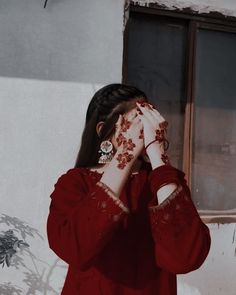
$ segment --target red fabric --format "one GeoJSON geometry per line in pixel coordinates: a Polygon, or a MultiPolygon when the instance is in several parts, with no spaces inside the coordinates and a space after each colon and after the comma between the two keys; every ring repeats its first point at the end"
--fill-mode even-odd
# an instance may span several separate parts
{"type": "Polygon", "coordinates": [[[210,248],[211,240],[208,227],[201,220],[191,198],[191,194],[186,182],[183,172],[169,165],[164,165],[152,170],[150,163],[144,163],[138,174],[130,175],[119,197],[123,204],[129,211],[125,211],[123,207],[116,203],[105,189],[97,184],[103,174],[90,171],[86,168],[71,168],[59,178],[51,195],[50,211],[47,222],[47,234],[50,248],[62,259],[69,264],[67,275],[61,295],[177,295],[176,274],[186,273],[199,268],[207,256],[210,248]],[[165,201],[158,205],[156,196],[156,192],[163,184],[175,182],[178,187],[165,201]]]}

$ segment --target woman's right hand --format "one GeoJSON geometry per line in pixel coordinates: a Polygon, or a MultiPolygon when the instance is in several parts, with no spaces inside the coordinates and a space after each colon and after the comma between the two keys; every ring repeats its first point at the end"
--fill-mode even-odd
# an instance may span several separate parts
{"type": "Polygon", "coordinates": [[[120,115],[116,124],[116,131],[114,135],[116,154],[115,156],[118,162],[118,168],[123,169],[128,162],[133,161],[140,155],[144,147],[143,132],[143,124],[141,120],[137,115],[137,109],[135,108],[123,115],[120,115]]]}
{"type": "Polygon", "coordinates": [[[116,129],[115,133],[112,137],[112,142],[114,147],[116,151],[112,159],[106,167],[100,181],[108,186],[115,195],[119,198],[121,192],[126,182],[129,175],[130,175],[130,171],[135,161],[138,156],[142,151],[144,147],[143,133],[140,131],[143,130],[143,124],[141,120],[137,115],[137,107],[123,115],[120,115],[116,123],[116,129]]]}

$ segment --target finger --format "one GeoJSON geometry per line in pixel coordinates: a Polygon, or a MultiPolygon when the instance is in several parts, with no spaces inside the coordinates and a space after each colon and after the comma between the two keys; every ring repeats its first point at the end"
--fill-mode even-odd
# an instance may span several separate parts
{"type": "Polygon", "coordinates": [[[148,118],[143,115],[138,114],[137,116],[141,121],[143,126],[147,126],[150,125],[148,118]]]}
{"type": "Polygon", "coordinates": [[[152,109],[151,112],[157,116],[160,120],[161,122],[164,121],[165,121],[165,119],[156,109],[152,109]]]}
{"type": "Polygon", "coordinates": [[[125,119],[127,120],[132,124],[136,123],[140,121],[140,119],[141,118],[137,117],[137,108],[135,108],[133,109],[124,115],[125,119]]]}
{"type": "Polygon", "coordinates": [[[152,103],[149,102],[148,104],[148,102],[142,103],[137,102],[139,107],[145,108],[149,110],[153,111],[158,114],[160,115],[160,113],[155,107],[152,103]]]}
{"type": "Polygon", "coordinates": [[[159,125],[163,122],[167,121],[165,119],[158,111],[154,110],[150,110],[150,112],[153,116],[159,123],[159,125]]]}
{"type": "MultiPolygon", "coordinates": [[[[147,106],[149,110],[151,110],[156,111],[154,112],[160,115],[160,113],[155,106],[155,105],[150,102],[146,105],[147,106]]],[[[143,106],[145,107],[146,106],[144,105],[140,105],[143,106]]]]}
{"type": "MultiPolygon", "coordinates": [[[[149,109],[144,106],[140,105],[140,109],[142,109],[142,110],[146,115],[147,117],[149,113],[149,118],[151,121],[151,115],[153,118],[154,121],[155,119],[155,122],[153,121],[152,120],[153,124],[156,124],[156,121],[160,124],[167,121],[165,119],[155,108],[149,109]]],[[[168,124],[164,123],[163,126],[165,126],[168,124]]],[[[159,128],[159,125],[158,126],[159,128]]]]}
{"type": "Polygon", "coordinates": [[[143,128],[143,124],[141,120],[137,115],[131,122],[130,128],[128,129],[127,130],[125,133],[128,137],[129,136],[136,133],[136,130],[138,130],[142,128],[143,128]]]}
{"type": "Polygon", "coordinates": [[[115,124],[117,128],[118,127],[121,125],[122,121],[122,116],[120,113],[118,119],[115,124]]]}
{"type": "Polygon", "coordinates": [[[161,112],[159,112],[154,108],[151,110],[150,111],[151,113],[156,116],[159,121],[159,124],[162,129],[163,129],[167,128],[168,124],[168,123],[165,119],[160,113],[161,112]]]}
{"type": "Polygon", "coordinates": [[[165,119],[164,121],[160,122],[159,125],[160,129],[164,129],[167,133],[167,128],[169,124],[165,119]]]}
{"type": "Polygon", "coordinates": [[[141,122],[141,119],[138,115],[137,113],[132,121],[133,124],[137,124],[141,122]]]}
{"type": "Polygon", "coordinates": [[[142,140],[143,142],[143,131],[144,129],[143,124],[140,118],[138,118],[133,126],[133,127],[130,131],[128,135],[130,136],[128,137],[135,138],[135,140],[142,140]]]}
{"type": "Polygon", "coordinates": [[[150,102],[146,101],[138,101],[136,102],[140,104],[138,105],[141,105],[143,107],[147,107],[148,109],[152,109],[156,107],[150,102]]]}
{"type": "Polygon", "coordinates": [[[154,105],[149,103],[151,105],[152,109],[151,108],[150,112],[156,115],[156,117],[157,115],[159,119],[160,117],[160,122],[162,122],[167,121],[165,119],[155,107],[154,105]]]}
{"type": "Polygon", "coordinates": [[[125,114],[125,116],[128,120],[132,120],[137,116],[137,112],[136,108],[133,109],[129,111],[129,112],[125,114]]]}
{"type": "Polygon", "coordinates": [[[143,104],[145,103],[142,103],[136,102],[137,107],[142,111],[143,110],[152,110],[153,109],[151,105],[147,103],[143,104]]]}
{"type": "Polygon", "coordinates": [[[160,118],[150,109],[148,109],[145,105],[145,107],[141,105],[138,105],[139,108],[143,114],[149,121],[150,123],[151,121],[151,124],[155,126],[157,123],[158,122],[159,124],[160,118]]]}
{"type": "Polygon", "coordinates": [[[120,113],[118,119],[115,124],[115,128],[116,132],[114,133],[118,134],[120,132],[121,128],[121,126],[123,118],[121,114],[120,113]]]}
{"type": "MultiPolygon", "coordinates": [[[[121,136],[119,135],[122,134],[124,136],[130,135],[129,134],[134,132],[135,129],[137,124],[138,124],[140,120],[141,119],[137,117],[135,113],[135,115],[136,117],[132,120],[127,119],[127,115],[125,116],[123,116],[123,118],[121,122],[120,129],[119,127],[117,137],[121,136]]],[[[133,115],[134,117],[134,114],[133,115]]]]}

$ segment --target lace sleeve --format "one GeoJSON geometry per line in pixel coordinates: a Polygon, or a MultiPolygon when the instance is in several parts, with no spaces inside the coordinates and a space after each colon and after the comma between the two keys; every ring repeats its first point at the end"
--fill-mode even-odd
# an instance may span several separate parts
{"type": "Polygon", "coordinates": [[[149,212],[153,228],[155,228],[156,235],[155,236],[156,241],[164,239],[167,234],[168,236],[168,231],[165,230],[165,228],[171,228],[171,231],[174,236],[178,236],[181,232],[185,226],[189,224],[194,216],[197,217],[199,216],[197,211],[190,198],[184,191],[183,185],[179,184],[176,189],[172,192],[168,198],[163,201],[160,205],[152,206],[149,207],[149,212]]]}
{"type": "Polygon", "coordinates": [[[95,183],[86,178],[89,185],[89,189],[84,189],[84,179],[78,175],[78,171],[71,169],[65,174],[61,176],[55,185],[55,188],[51,195],[52,200],[47,221],[47,233],[50,248],[62,259],[66,262],[82,270],[88,268],[90,264],[99,254],[102,249],[110,240],[123,219],[128,214],[129,210],[116,196],[109,187],[101,182],[95,183]]]}
{"type": "Polygon", "coordinates": [[[186,273],[199,268],[206,258],[210,248],[211,241],[208,227],[203,223],[191,198],[191,194],[186,182],[180,179],[177,187],[173,193],[159,205],[149,207],[149,215],[152,233],[155,244],[155,254],[157,266],[158,266],[176,274],[186,273]]]}

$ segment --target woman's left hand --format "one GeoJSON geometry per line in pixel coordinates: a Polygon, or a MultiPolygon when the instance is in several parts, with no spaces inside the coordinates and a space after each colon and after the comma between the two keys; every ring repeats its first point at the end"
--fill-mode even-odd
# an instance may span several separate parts
{"type": "Polygon", "coordinates": [[[145,101],[143,102],[136,102],[137,108],[137,113],[141,120],[143,124],[143,131],[144,143],[145,147],[152,141],[156,139],[154,138],[159,138],[160,140],[154,143],[159,143],[161,149],[160,149],[163,154],[164,150],[164,142],[160,139],[163,138],[164,138],[165,134],[168,123],[167,122],[161,114],[157,111],[153,105],[145,101]]]}

